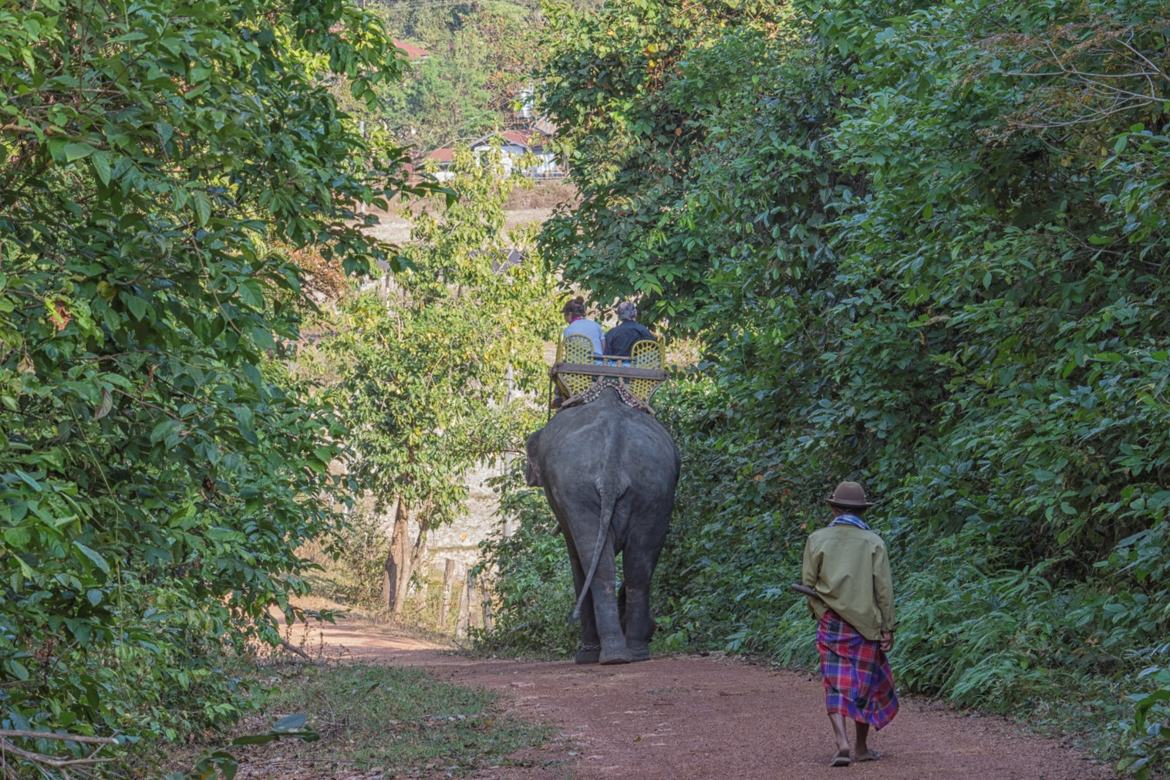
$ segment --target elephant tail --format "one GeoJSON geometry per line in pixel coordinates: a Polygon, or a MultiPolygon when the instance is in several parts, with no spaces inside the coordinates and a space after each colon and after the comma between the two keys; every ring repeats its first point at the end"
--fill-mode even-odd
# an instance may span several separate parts
{"type": "Polygon", "coordinates": [[[591,561],[573,611],[570,618],[570,622],[576,622],[580,619],[580,615],[583,602],[588,593],[602,553],[607,533],[610,529],[617,497],[608,496],[604,480],[599,480],[595,483],[598,490],[601,511],[598,526],[598,533],[591,561]]]}

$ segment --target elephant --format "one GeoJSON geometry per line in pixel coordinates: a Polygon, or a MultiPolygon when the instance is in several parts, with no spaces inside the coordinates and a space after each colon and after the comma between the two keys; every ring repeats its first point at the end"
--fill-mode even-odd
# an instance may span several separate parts
{"type": "Polygon", "coordinates": [[[673,508],[680,469],[679,453],[668,431],[650,414],[627,406],[611,386],[590,403],[563,409],[527,440],[526,484],[542,487],[565,539],[572,568],[577,600],[571,619],[581,619],[581,643],[575,658],[577,663],[617,664],[649,659],[649,642],[654,629],[650,606],[651,578],[663,545],[673,508]],[[623,582],[620,594],[615,595],[616,570],[615,555],[622,552],[623,582]]]}

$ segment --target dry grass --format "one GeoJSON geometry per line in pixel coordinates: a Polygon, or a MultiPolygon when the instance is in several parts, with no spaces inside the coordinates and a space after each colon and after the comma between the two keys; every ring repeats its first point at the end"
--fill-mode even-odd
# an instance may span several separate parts
{"type": "Polygon", "coordinates": [[[508,210],[551,209],[562,203],[577,203],[578,193],[573,184],[566,180],[538,182],[529,188],[518,188],[512,192],[504,208],[508,210]]]}
{"type": "Polygon", "coordinates": [[[381,777],[455,777],[523,762],[509,758],[510,754],[545,743],[550,731],[503,715],[496,706],[496,694],[438,682],[421,670],[372,664],[328,663],[275,667],[265,671],[261,681],[272,689],[263,712],[244,721],[232,736],[265,733],[281,718],[297,712],[306,715],[306,727],[320,737],[314,741],[284,739],[261,745],[241,745],[228,748],[240,764],[236,778],[278,778],[293,780],[381,777]]]}

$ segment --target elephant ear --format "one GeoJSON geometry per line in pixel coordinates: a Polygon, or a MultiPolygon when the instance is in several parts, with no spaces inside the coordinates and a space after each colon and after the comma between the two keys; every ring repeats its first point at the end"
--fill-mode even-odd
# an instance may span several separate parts
{"type": "Polygon", "coordinates": [[[537,457],[537,452],[539,445],[539,439],[541,431],[539,430],[530,435],[526,443],[526,457],[525,472],[526,484],[531,487],[543,487],[542,477],[537,457]]]}

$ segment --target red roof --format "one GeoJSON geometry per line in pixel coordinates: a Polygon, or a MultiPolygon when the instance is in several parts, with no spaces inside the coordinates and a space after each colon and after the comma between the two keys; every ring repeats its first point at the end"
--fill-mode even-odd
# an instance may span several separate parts
{"type": "Polygon", "coordinates": [[[441,147],[428,153],[427,159],[442,163],[443,162],[451,162],[454,158],[454,150],[449,147],[441,147]]]}
{"type": "Polygon", "coordinates": [[[518,130],[506,130],[498,134],[507,142],[513,144],[524,146],[528,146],[529,134],[518,130]]]}
{"type": "Polygon", "coordinates": [[[414,61],[423,59],[429,56],[429,53],[424,49],[399,39],[393,39],[393,42],[396,47],[405,53],[409,61],[414,61]]]}
{"type": "Polygon", "coordinates": [[[525,130],[514,130],[495,131],[487,134],[470,143],[473,148],[490,144],[494,139],[498,138],[506,144],[518,145],[524,147],[534,146],[538,147],[542,146],[540,134],[525,130]]]}

